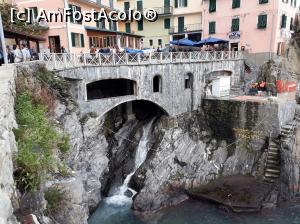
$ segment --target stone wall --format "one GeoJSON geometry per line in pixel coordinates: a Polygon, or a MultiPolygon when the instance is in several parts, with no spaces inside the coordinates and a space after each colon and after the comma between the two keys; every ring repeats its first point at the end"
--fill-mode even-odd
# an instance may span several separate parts
{"type": "Polygon", "coordinates": [[[15,74],[15,68],[10,66],[8,67],[1,66],[0,69],[0,135],[0,224],[13,223],[17,223],[15,218],[12,213],[13,213],[13,208],[11,200],[15,192],[13,176],[13,167],[12,154],[17,151],[17,149],[13,129],[17,126],[15,118],[14,107],[15,81],[14,82],[15,74]]]}

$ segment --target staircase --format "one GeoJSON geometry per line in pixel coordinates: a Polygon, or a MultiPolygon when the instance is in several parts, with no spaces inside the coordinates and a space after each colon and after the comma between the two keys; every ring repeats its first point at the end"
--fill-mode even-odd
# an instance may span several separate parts
{"type": "Polygon", "coordinates": [[[295,131],[297,125],[300,121],[300,113],[298,112],[296,112],[294,120],[290,122],[289,123],[282,126],[281,127],[281,141],[283,142],[287,142],[293,135],[295,131]]]}
{"type": "Polygon", "coordinates": [[[280,152],[279,147],[274,141],[270,140],[269,143],[267,154],[265,169],[264,180],[267,182],[273,183],[279,178],[280,174],[280,152]]]}

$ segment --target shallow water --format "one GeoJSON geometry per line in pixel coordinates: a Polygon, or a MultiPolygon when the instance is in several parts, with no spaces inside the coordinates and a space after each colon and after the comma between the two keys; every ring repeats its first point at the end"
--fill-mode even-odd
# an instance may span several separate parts
{"type": "Polygon", "coordinates": [[[189,200],[179,205],[162,211],[147,217],[141,217],[135,216],[130,208],[130,204],[121,206],[110,204],[104,202],[90,218],[89,220],[89,224],[300,224],[300,204],[282,204],[279,208],[265,211],[259,213],[243,214],[238,214],[228,213],[218,209],[216,205],[208,203],[191,200],[189,200]]]}

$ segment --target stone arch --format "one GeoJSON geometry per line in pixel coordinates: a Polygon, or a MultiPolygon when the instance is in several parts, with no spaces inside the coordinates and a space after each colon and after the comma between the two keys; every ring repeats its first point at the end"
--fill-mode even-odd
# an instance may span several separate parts
{"type": "Polygon", "coordinates": [[[103,111],[99,111],[98,113],[99,117],[102,117],[107,113],[113,109],[125,103],[128,103],[138,101],[144,101],[149,102],[157,106],[165,115],[170,116],[171,114],[171,113],[166,107],[155,101],[147,99],[141,98],[127,98],[117,102],[113,102],[112,104],[108,105],[104,108],[103,107],[103,111]]]}
{"type": "Polygon", "coordinates": [[[161,75],[155,75],[153,78],[152,86],[154,94],[155,93],[162,93],[162,79],[161,75]]]}

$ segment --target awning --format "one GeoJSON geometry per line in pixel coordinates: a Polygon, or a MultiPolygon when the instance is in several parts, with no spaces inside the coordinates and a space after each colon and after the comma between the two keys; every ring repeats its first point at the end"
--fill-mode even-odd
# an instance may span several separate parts
{"type": "Polygon", "coordinates": [[[181,46],[195,46],[196,42],[192,41],[187,38],[185,38],[178,40],[174,41],[170,41],[170,44],[181,46]]]}
{"type": "Polygon", "coordinates": [[[227,43],[230,41],[221,39],[210,37],[209,38],[201,40],[202,41],[196,42],[196,46],[200,46],[214,44],[220,44],[227,43]]]}
{"type": "Polygon", "coordinates": [[[46,41],[46,38],[43,37],[38,35],[27,34],[23,32],[10,29],[5,28],[4,31],[4,36],[7,38],[19,38],[32,40],[37,41],[46,41]]]}

